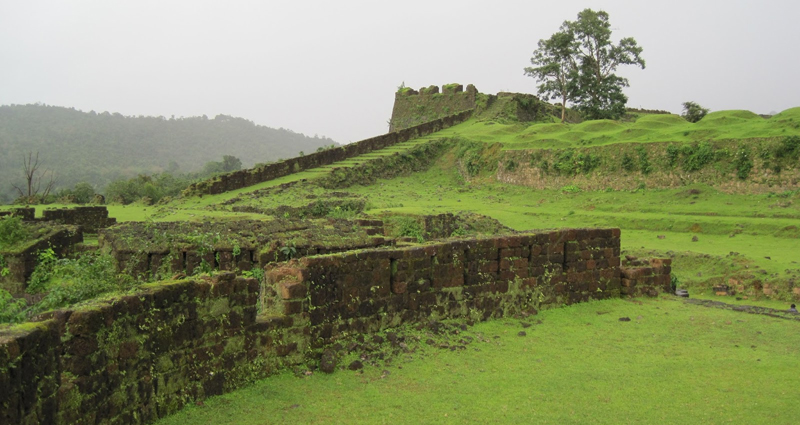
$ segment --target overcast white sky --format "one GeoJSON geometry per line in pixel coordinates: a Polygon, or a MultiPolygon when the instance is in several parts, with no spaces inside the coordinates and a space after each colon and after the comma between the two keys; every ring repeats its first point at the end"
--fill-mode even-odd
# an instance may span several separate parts
{"type": "Polygon", "coordinates": [[[644,49],[647,69],[629,68],[620,73],[630,78],[629,106],[680,112],[682,101],[693,100],[713,110],[747,109],[760,114],[800,106],[800,2],[794,0],[728,1],[678,0],[656,2],[617,0],[593,1],[461,1],[409,0],[400,2],[340,0],[336,1],[168,1],[76,1],[0,0],[0,104],[41,103],[133,115],[193,116],[225,114],[243,117],[262,125],[287,128],[310,135],[324,135],[344,144],[387,132],[395,88],[403,82],[413,88],[450,83],[474,84],[483,93],[506,91],[536,93],[535,80],[522,74],[539,39],[551,36],[565,19],[574,20],[578,12],[586,7],[609,12],[615,40],[632,35],[644,49]]]}

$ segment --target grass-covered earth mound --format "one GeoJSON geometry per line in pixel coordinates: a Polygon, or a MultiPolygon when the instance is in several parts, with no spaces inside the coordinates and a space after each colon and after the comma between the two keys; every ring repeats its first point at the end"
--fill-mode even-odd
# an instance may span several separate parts
{"type": "MultiPolygon", "coordinates": [[[[643,114],[628,121],[589,121],[575,124],[518,122],[497,110],[436,133],[381,151],[227,193],[180,198],[162,205],[109,206],[110,215],[124,224],[105,230],[99,239],[101,253],[120,251],[156,253],[203,249],[211,252],[251,250],[264,261],[283,261],[307,254],[382,245],[423,244],[435,239],[549,228],[621,227],[623,256],[671,258],[678,286],[690,290],[690,296],[782,308],[800,299],[800,265],[798,261],[800,205],[800,107],[767,118],[744,111],[715,111],[696,124],[670,114],[643,114]],[[729,297],[718,297],[712,288],[725,286],[729,297]]],[[[662,298],[644,302],[609,301],[542,313],[534,319],[486,323],[463,329],[463,323],[428,326],[379,335],[382,341],[356,335],[329,354],[340,372],[325,378],[312,369],[301,382],[288,373],[236,394],[246,403],[238,406],[226,396],[206,404],[221,406],[220,413],[205,412],[201,405],[176,421],[204,420],[215,423],[258,421],[266,417],[306,423],[443,422],[496,421],[611,422],[625,416],[635,422],[712,422],[730,420],[783,422],[795,412],[787,396],[798,382],[788,374],[797,343],[796,322],[697,307],[662,298]],[[563,403],[564,392],[582,407],[576,410],[563,403]],[[658,408],[666,399],[680,408],[658,408]],[[408,410],[400,399],[421,407],[408,410]],[[350,373],[354,361],[365,367],[350,373]]],[[[93,268],[108,256],[80,266],[112,281],[93,268]]],[[[213,257],[198,273],[215,272],[213,257]]],[[[107,286],[109,291],[125,291],[132,286],[107,286]]]]}

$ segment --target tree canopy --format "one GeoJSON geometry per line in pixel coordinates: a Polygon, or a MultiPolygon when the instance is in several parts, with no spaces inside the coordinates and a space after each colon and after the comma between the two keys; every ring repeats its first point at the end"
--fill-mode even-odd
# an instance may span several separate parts
{"type": "Polygon", "coordinates": [[[251,167],[256,164],[296,156],[299,151],[311,152],[335,142],[327,138],[311,137],[284,129],[275,129],[255,124],[251,121],[230,116],[171,118],[141,116],[135,117],[109,113],[82,112],[74,109],[37,104],[0,106],[0,203],[8,203],[21,196],[12,184],[28,189],[21,159],[37,152],[49,175],[42,179],[41,191],[45,191],[51,172],[56,179],[51,194],[83,182],[87,183],[100,193],[112,181],[168,172],[174,175],[196,173],[203,173],[204,164],[227,155],[242,159],[239,164],[228,162],[212,172],[220,172],[237,167],[251,167]]]}
{"type": "Polygon", "coordinates": [[[709,111],[707,108],[704,108],[697,103],[692,101],[688,101],[683,103],[683,107],[684,111],[682,117],[688,121],[688,122],[695,123],[701,120],[709,111]]]}
{"type": "Polygon", "coordinates": [[[585,9],[579,13],[576,21],[565,21],[557,32],[548,39],[540,40],[531,60],[533,67],[525,68],[525,72],[539,81],[539,93],[552,99],[560,98],[562,102],[562,122],[567,102],[571,103],[588,119],[618,119],[624,114],[627,97],[623,94],[622,89],[629,86],[628,80],[615,74],[619,65],[635,65],[645,69],[645,62],[641,55],[642,49],[633,38],[622,38],[617,45],[611,42],[612,33],[608,12],[585,9]]]}

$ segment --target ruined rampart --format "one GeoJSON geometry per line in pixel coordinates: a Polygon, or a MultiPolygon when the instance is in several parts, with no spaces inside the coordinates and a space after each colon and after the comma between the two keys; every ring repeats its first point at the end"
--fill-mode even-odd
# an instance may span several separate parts
{"type": "Polygon", "coordinates": [[[41,221],[50,221],[62,224],[79,226],[87,233],[96,233],[100,229],[112,226],[116,223],[116,219],[108,216],[108,209],[104,206],[79,206],[81,207],[54,209],[44,209],[41,221]]]}
{"type": "Polygon", "coordinates": [[[277,163],[265,165],[257,168],[233,172],[190,185],[183,193],[187,196],[222,193],[228,191],[239,189],[309,169],[331,164],[433,133],[465,121],[471,116],[471,110],[453,114],[412,127],[353,143],[340,147],[285,160],[277,163]]]}
{"type": "Polygon", "coordinates": [[[0,274],[0,289],[4,289],[13,295],[20,296],[24,294],[27,283],[38,263],[40,252],[51,249],[56,256],[60,258],[66,256],[76,244],[83,242],[83,232],[79,226],[55,225],[47,228],[41,236],[27,246],[12,252],[0,251],[0,260],[2,260],[4,272],[0,274]]]}
{"type": "MultiPolygon", "coordinates": [[[[269,267],[265,285],[224,272],[212,280],[196,279],[148,284],[139,293],[106,300],[72,310],[57,311],[35,323],[0,330],[0,423],[108,423],[131,424],[146,423],[169,414],[195,400],[233,390],[247,382],[270,375],[282,367],[316,359],[321,350],[343,333],[367,333],[419,320],[457,318],[476,320],[505,316],[589,300],[619,297],[626,270],[620,266],[620,229],[569,229],[490,238],[450,241],[404,248],[376,249],[308,257],[269,267]]],[[[669,277],[669,264],[651,264],[661,276],[669,277]]]]}
{"type": "Polygon", "coordinates": [[[97,233],[98,229],[109,227],[116,224],[116,219],[109,216],[107,207],[103,206],[77,206],[70,208],[48,209],[43,210],[41,218],[35,218],[35,208],[31,207],[16,208],[5,211],[0,211],[0,217],[7,216],[19,217],[24,221],[54,222],[59,224],[80,226],[83,232],[90,233],[97,233]]]}
{"type": "Polygon", "coordinates": [[[401,89],[396,93],[390,125],[390,131],[397,131],[413,127],[429,121],[434,121],[458,112],[475,110],[476,106],[477,89],[471,84],[465,88],[459,84],[442,85],[441,93],[438,86],[423,87],[418,91],[408,88],[401,89]]]}

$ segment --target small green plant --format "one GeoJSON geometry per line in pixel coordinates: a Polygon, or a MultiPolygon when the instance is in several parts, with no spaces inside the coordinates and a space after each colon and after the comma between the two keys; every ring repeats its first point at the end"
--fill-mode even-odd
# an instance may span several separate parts
{"type": "Polygon", "coordinates": [[[0,248],[10,247],[24,240],[28,237],[29,233],[27,229],[24,225],[20,217],[9,216],[0,217],[0,248]]]}
{"type": "Polygon", "coordinates": [[[55,253],[50,247],[38,253],[38,263],[31,276],[27,291],[34,294],[47,291],[56,266],[57,258],[55,253]]]}
{"type": "Polygon", "coordinates": [[[783,139],[778,147],[775,152],[775,158],[781,158],[798,159],[800,156],[800,137],[796,136],[790,136],[783,139]]]}
{"type": "Polygon", "coordinates": [[[577,193],[581,192],[581,190],[578,186],[574,185],[572,185],[562,186],[561,191],[564,193],[577,193]]]}
{"type": "Polygon", "coordinates": [[[636,150],[639,158],[639,169],[641,170],[642,174],[646,175],[652,172],[652,167],[649,160],[648,153],[644,146],[638,146],[636,150]]]}
{"type": "Polygon", "coordinates": [[[621,162],[621,166],[623,170],[630,172],[634,171],[636,169],[636,165],[634,161],[633,157],[626,152],[625,154],[624,152],[621,162]]]}
{"type": "Polygon", "coordinates": [[[286,260],[290,260],[296,257],[297,253],[297,250],[295,244],[291,241],[290,243],[279,248],[279,250],[283,255],[286,260]]]}
{"type": "Polygon", "coordinates": [[[4,277],[9,275],[10,274],[10,270],[8,266],[8,264],[4,256],[0,255],[0,277],[4,277]]]}
{"type": "Polygon", "coordinates": [[[27,302],[22,298],[15,298],[7,291],[1,288],[0,289],[0,323],[17,323],[25,319],[24,312],[27,307],[27,302]]]}
{"type": "Polygon", "coordinates": [[[424,230],[422,226],[416,218],[411,216],[394,216],[389,220],[393,225],[393,234],[397,237],[408,237],[416,239],[420,243],[424,242],[425,239],[424,234],[424,230]]]}
{"type": "Polygon", "coordinates": [[[737,171],[737,177],[741,180],[745,180],[748,178],[753,167],[753,162],[751,158],[750,149],[745,145],[741,145],[736,154],[734,160],[734,165],[737,171]]]}
{"type": "Polygon", "coordinates": [[[688,172],[698,171],[708,164],[714,161],[715,157],[714,149],[710,143],[706,141],[703,141],[698,144],[688,145],[684,145],[682,148],[682,153],[686,156],[683,166],[684,170],[688,172]]]}
{"type": "Polygon", "coordinates": [[[127,274],[117,274],[115,260],[110,255],[85,254],[75,259],[57,259],[52,250],[48,249],[40,253],[40,261],[33,273],[27,292],[33,294],[46,294],[43,299],[28,310],[29,315],[67,306],[78,302],[91,299],[108,292],[129,290],[136,285],[136,281],[127,274]]]}
{"type": "Polygon", "coordinates": [[[677,145],[671,145],[673,144],[667,146],[666,151],[666,161],[669,168],[673,168],[677,165],[680,154],[680,150],[677,145]]]}
{"type": "Polygon", "coordinates": [[[455,152],[455,155],[460,161],[469,176],[472,177],[477,176],[486,166],[483,156],[486,148],[486,144],[478,142],[465,142],[460,142],[455,152]]]}
{"type": "Polygon", "coordinates": [[[250,270],[244,271],[242,272],[242,276],[248,278],[254,278],[263,284],[264,282],[265,274],[263,269],[259,267],[255,267],[250,270]]]}
{"type": "Polygon", "coordinates": [[[514,172],[517,167],[517,163],[514,159],[510,159],[505,162],[504,166],[507,172],[514,172]]]}

